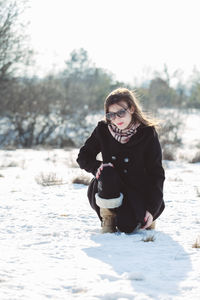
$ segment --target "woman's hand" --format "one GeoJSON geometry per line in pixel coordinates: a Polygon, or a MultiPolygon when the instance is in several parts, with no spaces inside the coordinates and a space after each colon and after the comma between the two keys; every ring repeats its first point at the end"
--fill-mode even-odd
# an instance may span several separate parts
{"type": "Polygon", "coordinates": [[[153,217],[151,213],[147,211],[146,212],[144,220],[146,223],[144,227],[142,227],[142,229],[146,229],[147,228],[151,225],[153,221],[153,217]]]}
{"type": "Polygon", "coordinates": [[[107,163],[105,164],[101,164],[99,168],[97,169],[96,178],[98,179],[104,167],[105,167],[109,166],[114,167],[112,163],[107,163]]]}

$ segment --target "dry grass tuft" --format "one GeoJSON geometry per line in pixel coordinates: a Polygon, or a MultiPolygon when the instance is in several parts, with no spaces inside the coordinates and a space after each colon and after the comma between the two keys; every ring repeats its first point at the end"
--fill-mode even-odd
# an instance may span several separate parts
{"type": "Polygon", "coordinates": [[[164,160],[175,161],[175,156],[173,150],[172,150],[165,148],[164,149],[162,155],[164,160]]]}
{"type": "Polygon", "coordinates": [[[1,166],[0,164],[0,169],[10,168],[19,167],[23,169],[25,169],[25,160],[20,160],[22,161],[5,161],[1,166]]]}
{"type": "Polygon", "coordinates": [[[71,168],[79,168],[79,166],[77,162],[76,163],[76,159],[72,154],[71,152],[70,154],[67,161],[67,166],[71,168]]]}
{"type": "Polygon", "coordinates": [[[79,175],[81,176],[78,176],[72,179],[72,183],[75,184],[81,184],[86,185],[88,186],[91,180],[90,177],[83,175],[79,175]]]}
{"type": "Polygon", "coordinates": [[[191,163],[196,163],[200,162],[200,151],[198,151],[195,156],[191,161],[191,163]]]}
{"type": "Polygon", "coordinates": [[[46,174],[42,172],[36,177],[35,178],[36,182],[41,185],[44,186],[63,185],[61,184],[63,184],[63,180],[62,179],[57,177],[56,173],[53,172],[47,173],[46,174]]]}
{"type": "Polygon", "coordinates": [[[154,242],[155,240],[155,236],[154,235],[151,235],[147,236],[147,237],[142,239],[143,242],[154,242]]]}
{"type": "Polygon", "coordinates": [[[3,163],[0,167],[1,168],[3,168],[1,169],[6,168],[19,167],[19,163],[14,161],[9,161],[11,162],[3,163]]]}
{"type": "Polygon", "coordinates": [[[192,248],[200,248],[200,237],[197,237],[196,241],[195,242],[192,246],[192,248]]]}

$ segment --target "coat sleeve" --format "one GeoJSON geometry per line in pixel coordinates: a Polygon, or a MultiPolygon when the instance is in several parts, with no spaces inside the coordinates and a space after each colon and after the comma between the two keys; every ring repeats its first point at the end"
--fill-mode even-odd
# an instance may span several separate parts
{"type": "Polygon", "coordinates": [[[162,205],[164,205],[163,196],[163,184],[165,179],[165,175],[164,170],[162,166],[162,153],[160,144],[158,138],[157,132],[153,129],[153,134],[146,148],[145,157],[145,168],[148,176],[149,182],[149,186],[147,204],[147,209],[153,216],[157,215],[162,205]]]}
{"type": "Polygon", "coordinates": [[[80,168],[92,173],[94,175],[95,175],[98,168],[101,164],[102,162],[96,159],[97,154],[101,151],[100,143],[99,142],[97,136],[97,127],[96,127],[89,138],[88,138],[83,146],[80,150],[78,155],[77,162],[79,164],[80,168]]]}

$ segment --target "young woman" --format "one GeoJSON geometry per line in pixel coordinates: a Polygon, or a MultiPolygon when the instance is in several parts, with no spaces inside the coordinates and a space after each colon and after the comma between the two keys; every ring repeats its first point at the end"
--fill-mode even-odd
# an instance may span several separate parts
{"type": "Polygon", "coordinates": [[[161,149],[154,123],[144,116],[133,92],[125,88],[119,88],[110,93],[106,99],[104,104],[105,114],[105,121],[100,121],[81,149],[78,155],[77,161],[80,167],[91,173],[95,176],[90,183],[88,190],[88,196],[90,204],[97,214],[102,223],[102,232],[115,232],[117,229],[122,232],[131,233],[137,228],[149,229],[154,228],[155,221],[160,215],[164,208],[163,193],[164,171],[162,165],[162,158],[161,149]],[[97,160],[97,154],[101,152],[102,156],[102,161],[97,160]]]}

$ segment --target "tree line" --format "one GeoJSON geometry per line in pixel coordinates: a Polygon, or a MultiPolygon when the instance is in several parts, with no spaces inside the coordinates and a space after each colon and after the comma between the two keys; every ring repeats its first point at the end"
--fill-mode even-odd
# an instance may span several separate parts
{"type": "Polygon", "coordinates": [[[23,30],[15,30],[21,28],[25,25],[20,23],[20,10],[16,2],[5,0],[0,0],[0,108],[0,120],[9,126],[0,135],[0,145],[6,145],[11,138],[15,138],[15,144],[25,147],[46,143],[50,136],[52,136],[58,127],[63,129],[63,137],[60,136],[59,146],[63,146],[73,144],[73,139],[65,131],[72,132],[78,123],[82,129],[87,131],[87,128],[85,119],[89,112],[95,113],[102,109],[104,100],[109,92],[118,87],[126,87],[130,89],[136,90],[140,101],[145,110],[157,110],[157,108],[200,108],[200,72],[196,71],[190,89],[180,81],[176,87],[172,87],[170,78],[167,66],[165,66],[162,74],[155,73],[154,78],[137,86],[117,81],[112,73],[104,69],[97,67],[90,59],[87,50],[82,48],[73,50],[65,63],[65,69],[57,73],[48,75],[42,78],[32,77],[31,78],[25,75],[17,75],[17,71],[25,64],[32,62],[33,54],[26,43],[27,37],[22,34],[23,30]]]}

